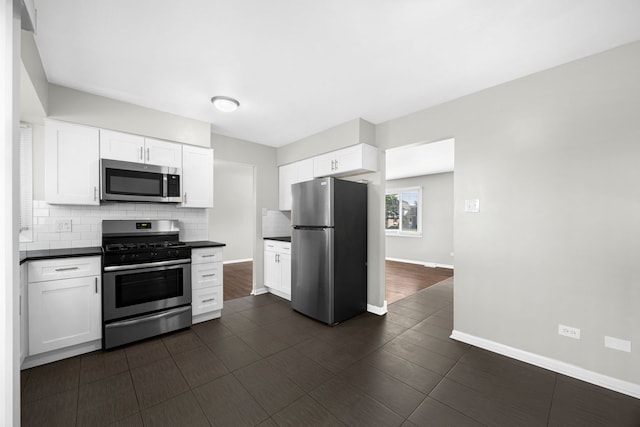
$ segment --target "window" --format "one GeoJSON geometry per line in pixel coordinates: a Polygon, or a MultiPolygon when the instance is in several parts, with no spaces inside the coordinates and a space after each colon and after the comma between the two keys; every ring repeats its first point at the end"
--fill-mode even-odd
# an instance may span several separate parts
{"type": "Polygon", "coordinates": [[[412,188],[388,190],[386,194],[386,206],[385,229],[387,235],[396,235],[421,236],[422,198],[422,189],[419,187],[412,188]]]}
{"type": "Polygon", "coordinates": [[[20,125],[20,197],[19,238],[19,242],[31,242],[33,239],[33,218],[32,205],[33,201],[32,190],[32,128],[30,124],[22,123],[20,125]]]}

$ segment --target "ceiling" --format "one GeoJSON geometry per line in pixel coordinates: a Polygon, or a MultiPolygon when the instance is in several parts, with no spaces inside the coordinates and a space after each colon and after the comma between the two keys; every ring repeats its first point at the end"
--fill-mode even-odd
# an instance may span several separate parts
{"type": "Polygon", "coordinates": [[[36,0],[37,15],[36,41],[49,82],[56,84],[211,123],[213,132],[278,147],[358,117],[376,124],[554,66],[640,39],[640,1],[636,0],[278,0],[190,0],[184,1],[132,0],[36,0]],[[241,107],[231,114],[215,111],[209,99],[216,94],[236,97],[241,107]]]}

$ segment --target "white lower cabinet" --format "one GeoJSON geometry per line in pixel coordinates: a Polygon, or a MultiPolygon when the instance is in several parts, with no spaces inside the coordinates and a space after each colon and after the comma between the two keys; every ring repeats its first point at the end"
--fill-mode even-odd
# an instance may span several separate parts
{"type": "Polygon", "coordinates": [[[223,249],[220,247],[202,248],[192,249],[191,282],[192,280],[192,313],[193,317],[192,322],[196,323],[220,317],[223,306],[223,249]]]}
{"type": "Polygon", "coordinates": [[[270,292],[287,300],[291,300],[291,243],[273,240],[264,240],[264,284],[270,292]]]}
{"type": "MultiPolygon", "coordinates": [[[[27,271],[28,283],[26,291],[28,295],[28,355],[32,356],[63,349],[101,339],[102,323],[101,304],[101,265],[100,256],[92,257],[62,258],[29,262],[27,271]]],[[[59,358],[53,355],[42,363],[68,357],[68,353],[59,358]]],[[[97,348],[102,347],[96,343],[97,348]]]]}

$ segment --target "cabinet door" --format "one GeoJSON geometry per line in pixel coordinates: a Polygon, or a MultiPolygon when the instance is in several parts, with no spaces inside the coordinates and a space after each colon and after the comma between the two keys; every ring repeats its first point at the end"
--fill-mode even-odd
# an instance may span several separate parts
{"type": "Polygon", "coordinates": [[[291,295],[291,254],[281,253],[279,258],[279,262],[281,271],[281,276],[280,287],[281,291],[287,295],[291,295]]]}
{"type": "Polygon", "coordinates": [[[45,127],[45,198],[48,203],[60,204],[99,205],[99,133],[98,129],[56,121],[47,120],[45,127]]]}
{"type": "Polygon", "coordinates": [[[314,179],[314,158],[310,158],[297,162],[296,161],[297,169],[297,177],[296,182],[302,182],[314,179]]]}
{"type": "Polygon", "coordinates": [[[314,157],[314,176],[319,177],[332,176],[335,172],[335,154],[333,152],[314,157]]]}
{"type": "Polygon", "coordinates": [[[180,168],[182,167],[182,148],[180,144],[149,138],[145,138],[145,162],[151,164],[180,168]]]}
{"type": "Polygon", "coordinates": [[[356,146],[347,148],[337,151],[334,163],[334,174],[339,174],[362,169],[362,148],[361,144],[356,146]]]}
{"type": "Polygon", "coordinates": [[[184,145],[183,147],[183,164],[182,173],[183,201],[181,206],[186,207],[209,208],[213,207],[214,165],[214,154],[212,149],[184,145]]]}
{"type": "Polygon", "coordinates": [[[28,292],[29,354],[33,355],[99,339],[101,338],[101,285],[99,276],[94,276],[33,283],[28,283],[28,292]]]}
{"type": "Polygon", "coordinates": [[[125,161],[143,163],[145,160],[144,146],[145,148],[145,138],[141,136],[101,129],[100,132],[100,157],[102,158],[125,161]]]}
{"type": "Polygon", "coordinates": [[[264,251],[264,285],[271,288],[280,289],[281,274],[280,270],[280,266],[278,262],[278,253],[271,251],[264,251]]]}
{"type": "Polygon", "coordinates": [[[297,182],[298,168],[298,164],[294,163],[292,164],[284,165],[279,167],[279,209],[286,211],[291,210],[292,199],[291,192],[291,185],[297,182]]]}

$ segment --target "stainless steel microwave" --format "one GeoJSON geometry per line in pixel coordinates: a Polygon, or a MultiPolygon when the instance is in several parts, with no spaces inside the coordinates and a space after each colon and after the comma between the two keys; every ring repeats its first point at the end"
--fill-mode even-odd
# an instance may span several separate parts
{"type": "Polygon", "coordinates": [[[182,202],[181,191],[181,169],[170,167],[106,159],[101,159],[101,200],[106,201],[145,202],[175,203],[182,202]]]}

